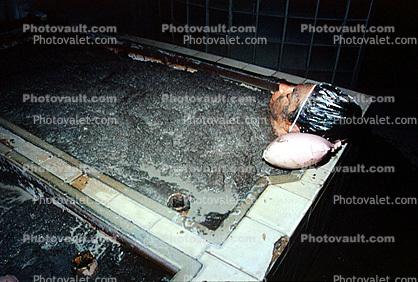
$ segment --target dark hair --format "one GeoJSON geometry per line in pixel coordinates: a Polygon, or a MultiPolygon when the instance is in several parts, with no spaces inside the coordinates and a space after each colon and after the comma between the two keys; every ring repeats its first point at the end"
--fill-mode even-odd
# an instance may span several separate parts
{"type": "Polygon", "coordinates": [[[347,126],[343,121],[344,119],[356,116],[356,117],[361,116],[362,112],[361,108],[353,98],[342,90],[331,85],[331,84],[322,83],[315,86],[313,90],[307,98],[307,100],[301,103],[291,121],[297,124],[301,131],[301,132],[312,133],[333,139],[339,139],[346,138],[351,130],[351,126],[347,126]]]}

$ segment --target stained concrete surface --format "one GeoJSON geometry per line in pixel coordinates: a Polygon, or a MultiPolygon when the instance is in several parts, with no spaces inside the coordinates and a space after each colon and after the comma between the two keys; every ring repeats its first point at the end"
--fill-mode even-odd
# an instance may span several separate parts
{"type": "Polygon", "coordinates": [[[21,188],[17,186],[15,179],[11,179],[7,174],[0,172],[0,250],[0,276],[8,274],[16,276],[21,282],[28,281],[35,281],[40,278],[49,279],[70,279],[74,277],[71,271],[71,259],[78,251],[89,250],[97,257],[99,268],[96,278],[111,278],[120,281],[169,281],[171,275],[159,267],[153,264],[99,232],[89,224],[45,200],[35,199],[21,188]]]}
{"type": "Polygon", "coordinates": [[[124,56],[117,56],[104,49],[80,47],[56,47],[21,45],[0,52],[0,63],[8,67],[0,70],[3,81],[0,86],[1,99],[0,115],[84,162],[98,169],[164,205],[170,194],[180,191],[191,196],[191,208],[188,214],[196,221],[215,229],[239,201],[243,199],[260,175],[284,173],[268,166],[261,158],[263,149],[274,139],[269,124],[267,106],[270,94],[266,91],[255,90],[244,86],[199,72],[191,74],[154,63],[138,62],[124,56]],[[117,102],[97,103],[40,103],[22,102],[23,94],[64,96],[115,97],[117,102]],[[33,119],[40,116],[47,118],[107,118],[111,124],[41,124],[33,119]]]}

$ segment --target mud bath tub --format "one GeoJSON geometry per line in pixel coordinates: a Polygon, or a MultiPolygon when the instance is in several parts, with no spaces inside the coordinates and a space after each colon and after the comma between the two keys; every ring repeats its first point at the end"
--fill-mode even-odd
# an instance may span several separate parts
{"type": "Polygon", "coordinates": [[[0,52],[0,63],[9,67],[0,71],[3,82],[0,86],[1,96],[0,115],[53,145],[160,203],[166,205],[170,195],[179,192],[189,197],[191,206],[187,216],[215,231],[238,203],[242,201],[260,176],[285,173],[269,166],[262,160],[263,149],[274,139],[268,119],[268,102],[271,94],[267,91],[254,89],[201,72],[190,73],[154,63],[135,61],[125,56],[117,56],[103,49],[72,47],[19,46],[0,52]],[[95,96],[108,97],[116,101],[100,103],[39,103],[21,100],[24,94],[36,96],[74,96],[84,95],[89,99],[95,96]],[[76,124],[70,123],[51,124],[34,120],[39,118],[96,119],[99,124],[76,124]]]}

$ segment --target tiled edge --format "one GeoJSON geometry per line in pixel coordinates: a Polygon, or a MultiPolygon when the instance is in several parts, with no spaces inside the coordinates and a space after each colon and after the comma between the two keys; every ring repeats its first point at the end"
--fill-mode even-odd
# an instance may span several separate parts
{"type": "Polygon", "coordinates": [[[195,258],[199,256],[205,250],[208,245],[207,241],[195,234],[173,222],[159,215],[143,206],[137,202],[115,190],[94,178],[90,178],[85,186],[81,191],[85,194],[108,208],[117,214],[122,216],[134,224],[147,230],[158,238],[169,244],[188,255],[195,258]]]}
{"type": "Polygon", "coordinates": [[[303,170],[303,174],[299,182],[295,182],[279,184],[274,186],[283,189],[312,201],[316,198],[317,195],[324,186],[325,182],[328,180],[335,170],[335,168],[340,158],[345,150],[347,146],[346,143],[337,153],[329,158],[326,163],[318,167],[303,170]]]}
{"type": "Polygon", "coordinates": [[[218,258],[230,264],[244,272],[251,275],[259,280],[263,279],[273,258],[274,245],[284,234],[266,225],[256,221],[246,216],[239,224],[236,229],[224,243],[221,247],[212,246],[208,250],[209,253],[218,258]]]}
{"type": "MultiPolygon", "coordinates": [[[[138,37],[136,36],[124,35],[118,37],[121,39],[130,40],[135,42],[139,44],[143,44],[163,50],[171,51],[195,58],[200,59],[225,66],[231,67],[236,69],[241,70],[255,74],[265,76],[285,79],[292,83],[296,83],[296,78],[298,77],[288,74],[280,73],[275,70],[267,68],[252,64],[247,63],[230,58],[191,49],[181,46],[179,46],[167,43],[144,38],[138,37]]],[[[301,81],[298,78],[297,81],[301,81]]]]}
{"type": "Polygon", "coordinates": [[[312,202],[310,200],[273,185],[267,188],[260,197],[247,214],[247,217],[264,224],[283,233],[289,237],[291,236],[309,208],[312,202]]]}
{"type": "Polygon", "coordinates": [[[36,164],[41,164],[47,160],[52,158],[52,154],[42,149],[37,147],[18,136],[14,134],[10,131],[0,126],[0,139],[10,140],[10,146],[14,148],[14,150],[21,154],[25,155],[25,156],[36,164]]]}
{"type": "Polygon", "coordinates": [[[262,67],[255,65],[249,64],[242,70],[249,72],[255,73],[256,74],[266,76],[271,76],[277,71],[268,68],[262,67]]]}
{"type": "Polygon", "coordinates": [[[278,78],[284,80],[293,84],[301,84],[305,82],[306,80],[307,79],[299,76],[298,76],[286,73],[280,72],[281,71],[276,71],[272,76],[276,78],[278,78]]]}
{"type": "Polygon", "coordinates": [[[200,261],[203,266],[201,270],[196,277],[191,280],[197,282],[212,281],[258,281],[260,280],[243,272],[229,264],[208,253],[205,253],[201,256],[200,261]]]}
{"type": "Polygon", "coordinates": [[[151,228],[161,217],[161,216],[146,208],[141,205],[135,201],[121,194],[119,194],[108,203],[107,206],[109,208],[114,212],[120,215],[129,220],[135,224],[147,230],[151,228]]]}
{"type": "Polygon", "coordinates": [[[192,56],[200,52],[201,51],[199,51],[192,49],[190,49],[185,47],[179,46],[173,50],[174,52],[185,55],[190,56],[192,56]]]}
{"type": "Polygon", "coordinates": [[[61,159],[54,156],[54,157],[51,158],[42,163],[41,164],[42,167],[62,180],[67,183],[71,182],[83,174],[81,170],[76,167],[70,165],[66,162],[61,159]]]}
{"type": "Polygon", "coordinates": [[[136,36],[128,35],[118,35],[119,39],[123,39],[131,41],[134,41],[135,43],[144,44],[149,46],[156,47],[167,50],[171,51],[177,48],[179,46],[172,44],[153,40],[136,36]]]}
{"type": "Polygon", "coordinates": [[[95,200],[103,205],[107,206],[108,203],[113,200],[116,196],[120,195],[120,193],[109,186],[93,178],[89,178],[87,183],[86,184],[86,185],[81,191],[89,197],[95,200]]]}
{"type": "Polygon", "coordinates": [[[208,246],[208,242],[197,235],[168,220],[169,219],[161,218],[149,231],[154,235],[159,238],[183,252],[195,258],[201,255],[208,246]]]}
{"type": "Polygon", "coordinates": [[[217,62],[223,58],[223,57],[213,54],[203,52],[199,52],[195,54],[194,53],[193,57],[196,58],[212,62],[217,62]]]}
{"type": "Polygon", "coordinates": [[[11,152],[12,152],[12,149],[1,143],[0,144],[0,154],[2,154],[6,156],[11,152]]]}
{"type": "Polygon", "coordinates": [[[240,70],[248,66],[249,64],[244,62],[229,58],[225,57],[222,58],[222,59],[217,62],[218,63],[222,65],[234,68],[240,70]]]}
{"type": "Polygon", "coordinates": [[[332,173],[334,172],[338,162],[343,154],[347,147],[347,144],[344,144],[340,150],[334,155],[332,155],[326,163],[316,168],[313,168],[305,170],[303,177],[302,176],[301,181],[313,184],[318,184],[322,186],[332,173]]]}

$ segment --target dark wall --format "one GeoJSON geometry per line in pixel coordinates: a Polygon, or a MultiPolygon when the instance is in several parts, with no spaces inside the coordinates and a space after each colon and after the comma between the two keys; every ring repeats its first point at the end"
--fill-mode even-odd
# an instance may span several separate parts
{"type": "MultiPolygon", "coordinates": [[[[365,46],[363,63],[359,74],[359,78],[357,88],[367,93],[378,95],[390,95],[405,98],[416,96],[416,90],[413,82],[418,78],[417,67],[417,45],[411,45],[407,46],[365,46]]],[[[409,37],[413,36],[417,37],[417,32],[416,28],[418,24],[417,20],[418,2],[413,0],[399,1],[381,0],[376,2],[374,13],[372,19],[372,24],[377,25],[393,25],[396,29],[396,36],[400,37],[405,36],[409,37]]]]}
{"type": "MultiPolygon", "coordinates": [[[[53,23],[78,23],[112,25],[117,25],[120,32],[135,34],[149,38],[181,44],[180,36],[161,32],[161,23],[185,24],[189,10],[189,23],[195,25],[206,25],[206,11],[209,12],[208,20],[210,25],[229,24],[229,7],[232,2],[232,25],[255,25],[258,9],[258,36],[268,37],[268,44],[256,46],[189,46],[189,47],[245,61],[314,79],[331,82],[376,95],[387,93],[395,95],[413,91],[411,83],[417,76],[416,67],[417,63],[416,45],[402,46],[363,46],[361,53],[359,46],[341,47],[337,65],[336,62],[338,46],[323,46],[330,42],[329,35],[315,35],[311,44],[311,34],[300,34],[299,27],[301,23],[313,23],[317,0],[289,0],[288,5],[286,0],[260,0],[257,10],[257,0],[140,0],[88,0],[77,0],[65,1],[52,0],[38,1],[32,10],[39,10],[48,14],[49,21],[53,23]],[[358,54],[361,54],[358,68],[354,68],[358,54]],[[286,32],[283,34],[286,19],[286,32]],[[332,80],[335,67],[336,74],[332,80]]],[[[417,16],[417,2],[412,0],[397,1],[383,0],[374,0],[369,24],[375,25],[394,25],[396,29],[394,36],[416,36],[417,16]]],[[[343,24],[348,1],[321,0],[318,9],[318,17],[317,24],[343,24]]],[[[348,24],[364,23],[368,15],[370,0],[352,0],[347,16],[348,24]]]]}

